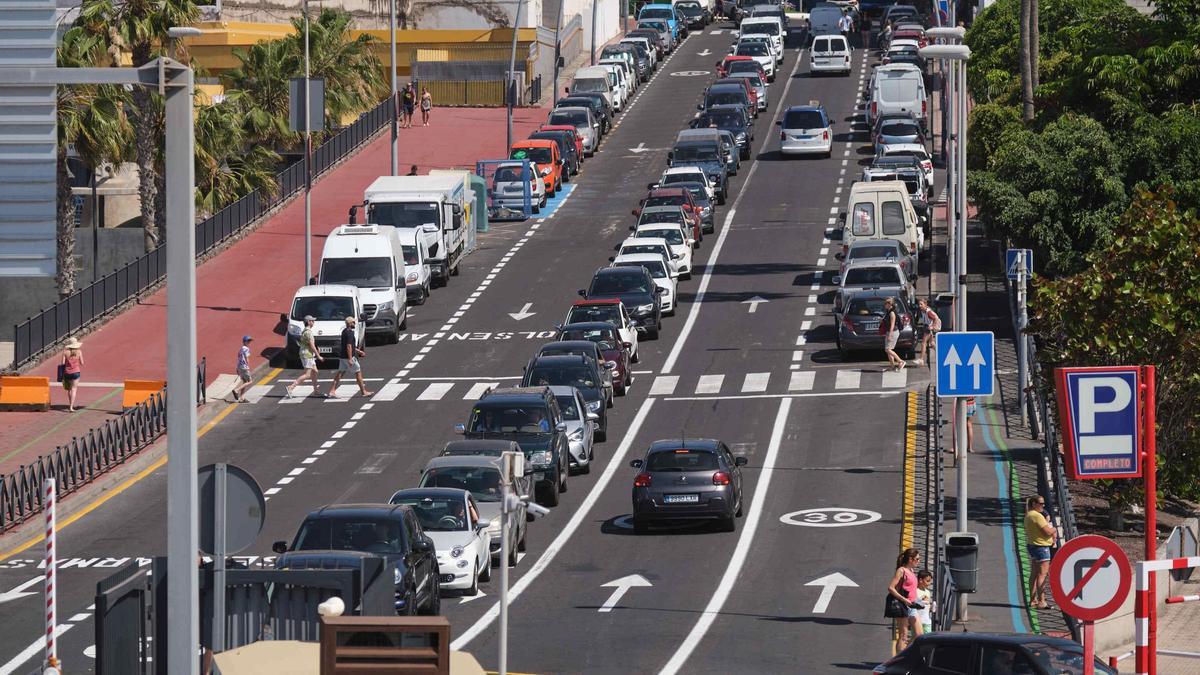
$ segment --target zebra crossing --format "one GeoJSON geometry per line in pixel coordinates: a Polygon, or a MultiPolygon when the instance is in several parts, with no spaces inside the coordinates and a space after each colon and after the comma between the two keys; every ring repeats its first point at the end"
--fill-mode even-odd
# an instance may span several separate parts
{"type": "MultiPolygon", "coordinates": [[[[820,368],[813,370],[794,370],[779,372],[754,372],[739,374],[712,373],[695,376],[663,375],[640,375],[636,387],[648,382],[648,394],[655,397],[778,394],[805,392],[839,392],[900,390],[925,384],[930,380],[928,371],[922,368],[910,368],[897,372],[885,371],[877,365],[859,368],[820,368]]],[[[494,380],[444,380],[401,381],[393,379],[378,387],[378,382],[367,384],[374,392],[369,398],[370,402],[390,402],[403,398],[419,402],[434,402],[450,399],[476,401],[490,388],[515,385],[511,377],[494,380]]],[[[246,392],[243,402],[250,404],[267,403],[294,405],[305,403],[308,399],[334,405],[363,400],[356,384],[340,384],[334,398],[320,397],[311,385],[297,385],[289,399],[284,382],[254,386],[246,392]]],[[[327,385],[322,385],[321,392],[325,392],[327,385]]]]}

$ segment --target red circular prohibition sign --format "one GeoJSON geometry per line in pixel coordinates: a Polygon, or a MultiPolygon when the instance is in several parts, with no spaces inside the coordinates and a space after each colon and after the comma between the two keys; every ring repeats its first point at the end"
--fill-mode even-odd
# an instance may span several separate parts
{"type": "MultiPolygon", "coordinates": [[[[1052,595],[1059,607],[1072,616],[1085,621],[1097,621],[1109,616],[1119,608],[1127,596],[1132,582],[1132,573],[1126,553],[1113,541],[1100,535],[1079,535],[1065,543],[1057,552],[1051,562],[1049,577],[1052,595]],[[1115,564],[1118,576],[1115,591],[1110,598],[1097,607],[1082,606],[1078,603],[1083,590],[1100,570],[1107,568],[1111,564],[1115,564]],[[1070,588],[1064,588],[1063,579],[1064,568],[1069,565],[1076,583],[1070,588]],[[1099,556],[1087,549],[1099,549],[1099,556]]],[[[1112,589],[1111,583],[1106,587],[1112,589]]]]}

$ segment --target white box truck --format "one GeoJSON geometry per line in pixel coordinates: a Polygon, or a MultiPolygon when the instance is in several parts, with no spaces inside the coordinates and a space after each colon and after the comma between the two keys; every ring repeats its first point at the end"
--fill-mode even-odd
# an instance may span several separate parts
{"type": "MultiPolygon", "coordinates": [[[[380,176],[365,190],[366,224],[391,225],[401,230],[410,229],[416,230],[425,242],[434,279],[438,285],[446,285],[449,277],[458,273],[459,260],[463,254],[465,241],[464,228],[467,223],[472,223],[471,210],[473,206],[472,193],[465,175],[443,174],[433,174],[422,176],[380,176]]],[[[358,205],[350,210],[350,224],[355,223],[358,205]]]]}
{"type": "MultiPolygon", "coordinates": [[[[314,317],[313,335],[318,354],[333,363],[339,358],[340,336],[345,327],[345,318],[352,316],[362,318],[362,304],[358,287],[346,285],[308,285],[297,290],[289,313],[282,317],[287,323],[285,357],[289,367],[300,367],[299,339],[304,327],[304,317],[310,315],[314,317]]],[[[365,334],[365,321],[360,320],[356,326],[356,340],[361,347],[365,334]]]]}
{"type": "Polygon", "coordinates": [[[364,322],[367,337],[380,336],[389,344],[398,343],[401,330],[406,327],[406,307],[407,303],[406,270],[402,244],[397,228],[386,225],[341,225],[326,238],[319,267],[318,283],[356,286],[359,290],[366,318],[364,322]]]}

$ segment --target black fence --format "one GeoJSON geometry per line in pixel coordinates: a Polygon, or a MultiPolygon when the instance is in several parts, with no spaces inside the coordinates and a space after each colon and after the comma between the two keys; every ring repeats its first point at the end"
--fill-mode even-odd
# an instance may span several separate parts
{"type": "Polygon", "coordinates": [[[71,493],[134,456],[166,432],[166,390],[153,394],[149,399],[96,429],[89,430],[86,436],[75,438],[68,445],[59,446],[48,455],[39,456],[35,463],[21,466],[15,473],[0,476],[0,533],[10,529],[42,511],[44,506],[41,487],[46,478],[56,478],[56,495],[60,498],[71,493]]]}
{"type": "MultiPolygon", "coordinates": [[[[55,345],[156,285],[166,274],[165,245],[160,246],[69,296],[14,327],[14,368],[19,368],[43,354],[55,345]]],[[[300,159],[276,175],[277,189],[273,197],[268,197],[256,191],[237,200],[195,226],[197,257],[203,256],[253,223],[272,207],[303,189],[306,181],[304,162],[300,159]]],[[[389,123],[393,112],[393,101],[390,96],[350,125],[341,129],[313,151],[313,176],[319,176],[389,123]]]]}
{"type": "Polygon", "coordinates": [[[933,597],[935,602],[931,612],[932,628],[936,631],[948,631],[952,625],[956,604],[956,588],[945,555],[945,514],[944,449],[941,442],[941,430],[944,424],[942,417],[942,403],[936,394],[935,387],[931,383],[926,390],[927,450],[925,458],[928,502],[934,506],[928,516],[933,526],[926,528],[925,552],[932,559],[930,568],[934,575],[933,597]]]}

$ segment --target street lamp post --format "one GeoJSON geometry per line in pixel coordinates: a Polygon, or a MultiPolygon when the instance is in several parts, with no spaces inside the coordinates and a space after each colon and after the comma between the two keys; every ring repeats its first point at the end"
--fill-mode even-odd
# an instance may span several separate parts
{"type": "Polygon", "coordinates": [[[522,0],[517,0],[517,4],[514,19],[510,55],[510,61],[506,86],[507,111],[506,116],[506,138],[505,155],[509,153],[513,143],[512,118],[516,95],[515,84],[515,60],[520,23],[522,0]]]}
{"type": "MultiPolygon", "coordinates": [[[[967,329],[966,246],[966,212],[965,151],[967,139],[966,107],[966,65],[971,53],[969,46],[960,45],[931,45],[921,49],[920,53],[923,58],[947,61],[956,82],[953,121],[955,130],[952,162],[955,166],[954,185],[948,186],[955,195],[956,210],[948,209],[948,215],[953,223],[950,247],[955,253],[948,273],[955,290],[954,328],[960,332],[967,329]]],[[[956,524],[959,531],[966,532],[968,528],[967,426],[966,405],[962,398],[955,401],[954,427],[956,456],[957,502],[956,524]]],[[[958,618],[965,621],[967,617],[967,596],[961,593],[957,597],[958,618]]],[[[943,34],[942,37],[954,38],[954,34],[943,34]]]]}
{"type": "Polygon", "coordinates": [[[390,54],[391,88],[393,106],[391,118],[391,144],[390,149],[391,175],[398,175],[398,127],[399,106],[397,68],[397,40],[396,11],[395,0],[390,0],[390,54]]]}
{"type": "MultiPolygon", "coordinates": [[[[953,152],[954,145],[957,141],[957,116],[948,108],[952,107],[956,90],[959,85],[953,65],[941,63],[940,67],[944,75],[944,93],[941,107],[943,120],[942,139],[942,155],[947,167],[947,195],[946,199],[947,219],[947,237],[950,244],[947,248],[948,267],[950,271],[947,289],[951,296],[957,296],[958,291],[955,271],[957,257],[955,247],[955,219],[957,196],[952,187],[959,172],[953,152]]],[[[961,42],[965,34],[965,29],[958,27],[935,27],[927,30],[926,35],[929,39],[954,43],[961,42]]]]}
{"type": "Polygon", "coordinates": [[[304,242],[304,283],[308,284],[312,277],[311,258],[311,196],[312,176],[310,110],[311,100],[309,21],[308,0],[304,0],[303,5],[304,51],[304,93],[303,124],[305,163],[304,218],[305,233],[304,242]]]}

